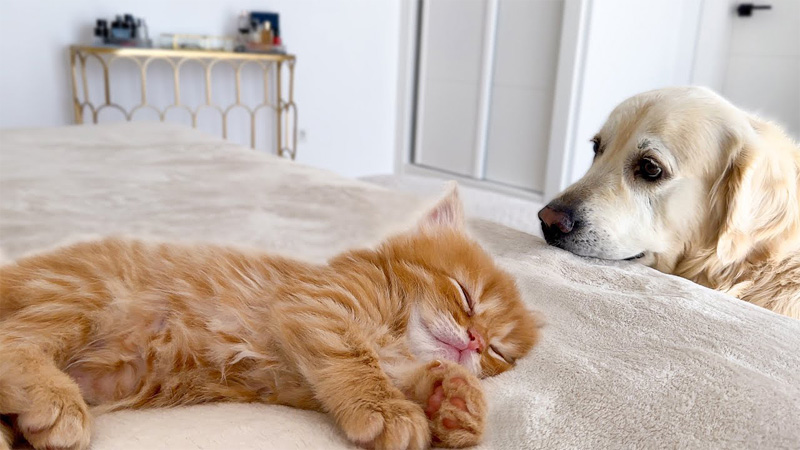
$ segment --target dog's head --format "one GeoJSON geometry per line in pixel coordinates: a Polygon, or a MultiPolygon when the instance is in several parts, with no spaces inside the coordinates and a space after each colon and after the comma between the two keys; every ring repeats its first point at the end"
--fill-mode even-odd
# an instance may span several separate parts
{"type": "Polygon", "coordinates": [[[785,232],[787,227],[800,228],[797,191],[799,154],[794,144],[774,126],[746,114],[710,90],[694,87],[665,88],[636,95],[615,108],[602,128],[591,141],[595,155],[593,164],[585,176],[567,189],[538,213],[547,243],[580,255],[611,259],[634,259],[669,272],[690,245],[716,249],[716,257],[724,263],[743,259],[759,245],[785,232]]]}

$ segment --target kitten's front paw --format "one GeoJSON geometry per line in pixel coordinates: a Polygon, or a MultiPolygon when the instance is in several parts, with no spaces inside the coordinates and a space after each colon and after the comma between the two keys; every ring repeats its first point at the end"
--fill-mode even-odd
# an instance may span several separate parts
{"type": "Polygon", "coordinates": [[[30,410],[17,415],[17,425],[23,435],[35,449],[84,449],[89,446],[90,434],[90,416],[86,405],[75,385],[75,390],[69,388],[59,389],[35,388],[30,392],[31,400],[30,410]]]}
{"type": "Polygon", "coordinates": [[[10,424],[4,422],[4,417],[0,415],[0,450],[10,450],[15,438],[14,432],[10,424]]]}
{"type": "Polygon", "coordinates": [[[461,366],[454,363],[437,361],[429,364],[426,378],[430,388],[425,405],[425,412],[429,419],[434,445],[446,447],[460,447],[473,446],[480,442],[484,430],[487,407],[483,392],[478,379],[461,366]]]}
{"type": "Polygon", "coordinates": [[[345,417],[340,418],[341,425],[348,437],[354,441],[364,444],[377,450],[402,450],[411,449],[415,450],[427,448],[430,442],[430,433],[427,419],[421,407],[413,402],[402,398],[385,400],[366,411],[360,408],[345,417]]]}

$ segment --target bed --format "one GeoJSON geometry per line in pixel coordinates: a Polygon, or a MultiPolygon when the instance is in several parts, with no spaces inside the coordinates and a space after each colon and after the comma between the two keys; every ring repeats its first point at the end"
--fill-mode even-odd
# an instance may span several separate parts
{"type": "MultiPolygon", "coordinates": [[[[474,217],[469,224],[471,232],[517,280],[527,305],[542,312],[547,322],[541,344],[513,370],[484,381],[491,405],[488,432],[481,449],[596,448],[800,448],[800,323],[686,281],[629,262],[606,262],[582,258],[547,246],[540,238],[474,217]]],[[[405,227],[427,199],[393,191],[253,151],[184,127],[147,123],[128,123],[111,125],[0,131],[0,246],[7,259],[76,239],[113,234],[237,244],[320,261],[344,249],[374,243],[387,233],[405,227]]],[[[122,411],[99,416],[95,423],[92,449],[353,449],[325,415],[278,406],[247,404],[211,404],[162,410],[122,411]]]]}

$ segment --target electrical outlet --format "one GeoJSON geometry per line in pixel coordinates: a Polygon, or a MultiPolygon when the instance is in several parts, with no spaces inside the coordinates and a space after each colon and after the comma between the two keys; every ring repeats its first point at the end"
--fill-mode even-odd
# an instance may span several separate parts
{"type": "Polygon", "coordinates": [[[301,143],[306,142],[307,138],[307,133],[305,129],[299,129],[298,132],[298,142],[301,143]]]}

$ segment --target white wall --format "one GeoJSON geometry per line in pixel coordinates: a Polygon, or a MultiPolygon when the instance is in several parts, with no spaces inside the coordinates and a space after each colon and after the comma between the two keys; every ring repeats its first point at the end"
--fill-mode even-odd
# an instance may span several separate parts
{"type": "Polygon", "coordinates": [[[306,140],[298,144],[298,161],[352,176],[392,172],[394,158],[400,12],[400,0],[171,0],[119,0],[112,2],[100,0],[2,0],[0,8],[0,128],[66,125],[73,121],[66,49],[72,43],[89,43],[95,18],[128,12],[146,19],[152,37],[160,33],[233,34],[240,10],[271,10],[281,13],[281,35],[290,52],[297,54],[295,97],[299,113],[299,128],[305,131],[306,140]]]}
{"type": "Polygon", "coordinates": [[[568,152],[571,156],[569,163],[571,169],[562,188],[581,178],[591,164],[593,155],[589,141],[600,128],[614,107],[626,98],[641,92],[666,86],[691,84],[696,39],[703,0],[596,0],[589,2],[590,6],[583,62],[582,77],[578,90],[579,99],[576,105],[575,134],[572,147],[568,152]]]}

